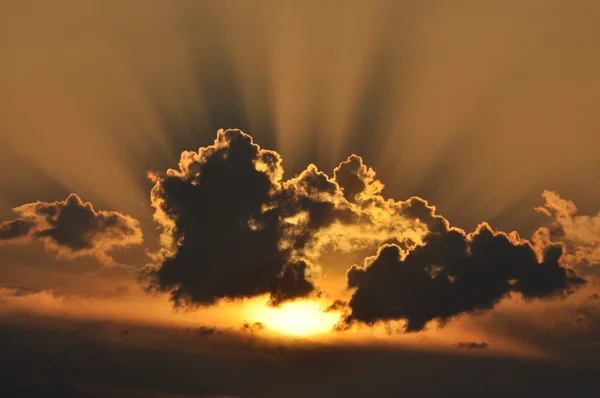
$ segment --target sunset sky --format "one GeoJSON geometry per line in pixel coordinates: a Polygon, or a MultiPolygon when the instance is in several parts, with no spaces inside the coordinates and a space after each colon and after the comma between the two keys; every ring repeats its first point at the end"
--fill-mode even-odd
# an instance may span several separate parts
{"type": "Polygon", "coordinates": [[[592,0],[268,0],[2,0],[0,10],[0,397],[67,398],[253,398],[532,397],[600,397],[600,155],[600,2],[592,0]]]}

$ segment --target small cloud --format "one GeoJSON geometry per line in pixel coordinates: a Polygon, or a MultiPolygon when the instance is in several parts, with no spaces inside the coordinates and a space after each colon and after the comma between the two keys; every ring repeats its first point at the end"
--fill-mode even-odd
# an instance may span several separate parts
{"type": "Polygon", "coordinates": [[[0,243],[15,243],[36,240],[41,241],[47,250],[54,252],[60,257],[72,258],[87,255],[95,256],[105,264],[113,264],[114,260],[106,253],[114,249],[142,243],[142,232],[138,221],[131,217],[114,211],[96,211],[90,202],[84,202],[77,194],[71,194],[64,201],[46,202],[39,201],[22,205],[13,209],[18,218],[0,223],[0,243]]]}
{"type": "Polygon", "coordinates": [[[484,349],[488,348],[488,343],[484,342],[480,342],[480,343],[469,341],[465,341],[467,342],[460,342],[453,345],[458,349],[484,349]]]}
{"type": "Polygon", "coordinates": [[[245,332],[255,333],[265,329],[265,325],[261,322],[255,322],[251,324],[247,322],[244,322],[241,328],[242,331],[245,332]]]}
{"type": "Polygon", "coordinates": [[[208,327],[202,326],[197,329],[197,333],[201,336],[204,337],[209,336],[216,333],[217,331],[218,330],[214,327],[208,327]]]}

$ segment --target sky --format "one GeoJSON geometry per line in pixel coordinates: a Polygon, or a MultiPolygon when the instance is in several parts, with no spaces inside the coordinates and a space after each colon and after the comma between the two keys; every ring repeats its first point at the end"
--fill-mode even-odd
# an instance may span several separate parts
{"type": "Polygon", "coordinates": [[[600,123],[596,111],[600,103],[600,3],[590,0],[473,0],[197,1],[7,0],[0,2],[0,370],[0,397],[126,398],[488,396],[599,396],[595,375],[600,368],[600,174],[600,123]]]}

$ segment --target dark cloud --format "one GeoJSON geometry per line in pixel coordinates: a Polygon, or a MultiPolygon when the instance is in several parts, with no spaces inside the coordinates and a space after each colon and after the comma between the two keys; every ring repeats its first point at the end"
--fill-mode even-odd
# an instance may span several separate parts
{"type": "Polygon", "coordinates": [[[251,324],[247,322],[244,322],[241,328],[241,331],[246,332],[254,333],[265,329],[265,325],[261,322],[255,322],[251,324]]]}
{"type": "Polygon", "coordinates": [[[356,202],[363,198],[369,198],[381,192],[383,185],[375,179],[375,172],[370,168],[363,164],[362,158],[356,155],[351,155],[349,158],[334,169],[334,177],[340,186],[346,199],[351,202],[356,202]]]}
{"type": "Polygon", "coordinates": [[[283,181],[282,160],[276,152],[261,149],[250,136],[238,130],[220,130],[213,145],[191,152],[182,153],[178,170],[169,170],[164,174],[150,174],[155,184],[151,194],[156,218],[162,228],[163,251],[160,255],[160,267],[148,273],[151,289],[171,292],[171,298],[178,305],[210,305],[221,299],[237,299],[270,293],[272,305],[316,293],[311,276],[314,270],[309,257],[304,254],[307,246],[318,231],[337,222],[348,222],[354,215],[342,202],[343,196],[338,184],[312,165],[293,179],[283,181]]]}
{"type": "Polygon", "coordinates": [[[479,342],[481,343],[467,341],[465,342],[459,342],[453,345],[458,349],[485,349],[489,347],[488,343],[484,342],[479,342]]]}
{"type": "Polygon", "coordinates": [[[58,256],[71,257],[86,255],[93,255],[108,264],[113,260],[108,256],[107,252],[114,249],[142,243],[142,233],[138,221],[129,216],[113,211],[98,211],[94,209],[91,203],[82,201],[76,194],[71,194],[64,201],[48,202],[33,202],[14,208],[13,212],[17,214],[18,218],[0,223],[0,242],[17,242],[35,239],[43,242],[47,250],[56,252],[58,256]]]}
{"type": "Polygon", "coordinates": [[[0,240],[7,240],[19,238],[24,236],[28,234],[31,229],[35,226],[35,223],[26,220],[20,219],[14,219],[16,220],[2,222],[0,225],[0,240]]]}
{"type": "Polygon", "coordinates": [[[198,335],[202,336],[203,337],[209,336],[217,332],[217,329],[214,327],[210,327],[202,326],[197,329],[198,335]]]}
{"type": "Polygon", "coordinates": [[[443,324],[459,314],[491,309],[502,298],[512,292],[519,293],[527,299],[562,296],[568,295],[572,289],[585,282],[571,270],[562,266],[559,262],[563,252],[563,245],[548,245],[542,252],[538,252],[529,241],[522,240],[516,235],[493,231],[488,224],[483,223],[473,233],[467,234],[462,230],[450,227],[446,220],[435,214],[435,208],[427,206],[426,202],[412,198],[407,204],[406,214],[411,214],[426,224],[430,230],[421,243],[408,252],[393,244],[385,245],[380,248],[377,255],[366,259],[364,266],[353,266],[347,273],[348,287],[356,289],[349,302],[350,312],[344,320],[349,323],[355,321],[373,324],[380,321],[406,320],[406,332],[423,330],[429,321],[438,320],[443,324]]]}

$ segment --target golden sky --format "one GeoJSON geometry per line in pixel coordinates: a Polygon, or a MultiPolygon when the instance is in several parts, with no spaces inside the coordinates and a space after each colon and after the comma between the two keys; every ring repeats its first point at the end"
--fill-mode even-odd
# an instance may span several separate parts
{"type": "Polygon", "coordinates": [[[53,394],[78,397],[305,397],[439,395],[425,375],[451,367],[435,386],[465,397],[500,389],[513,396],[529,391],[511,369],[529,370],[537,392],[589,394],[594,390],[587,375],[600,364],[600,188],[599,184],[600,106],[600,3],[595,1],[539,0],[307,1],[11,0],[0,2],[0,350],[10,353],[0,362],[11,369],[0,376],[0,394],[53,394]],[[543,373],[566,375],[564,384],[536,384],[543,373]],[[461,372],[476,372],[479,383],[459,382],[461,372]],[[408,375],[400,381],[385,378],[396,366],[408,375]],[[203,368],[210,382],[194,382],[203,368]],[[63,371],[50,365],[58,360],[65,363],[63,371]],[[328,383],[320,373],[335,374],[328,383]]]}

